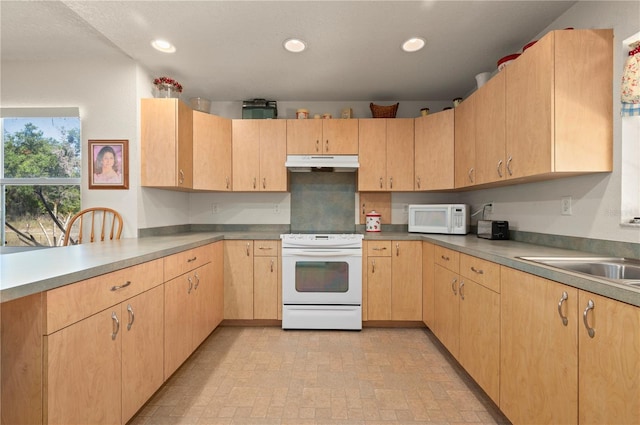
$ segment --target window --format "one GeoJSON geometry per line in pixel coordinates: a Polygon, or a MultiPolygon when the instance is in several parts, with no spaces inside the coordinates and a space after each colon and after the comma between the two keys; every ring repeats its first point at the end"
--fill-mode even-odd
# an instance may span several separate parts
{"type": "Polygon", "coordinates": [[[4,108],[0,110],[1,116],[2,141],[0,152],[0,195],[1,205],[0,216],[4,224],[0,236],[1,245],[14,246],[58,246],[62,241],[66,224],[73,215],[80,210],[81,188],[81,153],[80,120],[77,108],[30,108],[10,109],[4,108]]]}

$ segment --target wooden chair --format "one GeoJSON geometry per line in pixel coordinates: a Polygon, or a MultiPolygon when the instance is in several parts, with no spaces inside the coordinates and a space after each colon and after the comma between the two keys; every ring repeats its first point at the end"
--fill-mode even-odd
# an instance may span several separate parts
{"type": "Polygon", "coordinates": [[[110,240],[119,240],[123,229],[123,220],[120,214],[116,211],[112,209],[104,207],[95,207],[83,210],[79,212],[71,218],[66,228],[65,234],[63,242],[63,246],[80,244],[84,242],[92,243],[99,241],[105,241],[105,236],[110,240]],[[89,233],[89,238],[85,240],[82,235],[89,233]],[[95,234],[99,230],[99,236],[95,234]]]}

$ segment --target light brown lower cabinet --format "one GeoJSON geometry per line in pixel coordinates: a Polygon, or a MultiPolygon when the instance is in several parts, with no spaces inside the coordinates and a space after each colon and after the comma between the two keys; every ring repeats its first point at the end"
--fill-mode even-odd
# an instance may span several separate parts
{"type": "Polygon", "coordinates": [[[363,263],[367,266],[362,275],[366,274],[367,302],[367,320],[422,321],[422,242],[416,241],[367,241],[365,245],[366,259],[363,263]]]}
{"type": "Polygon", "coordinates": [[[178,358],[186,359],[222,319],[223,288],[222,275],[222,241],[167,257],[168,271],[182,273],[187,264],[198,264],[195,268],[163,284],[163,259],[159,259],[2,304],[2,425],[35,424],[126,424],[180,364],[178,358]],[[189,294],[189,277],[192,284],[189,294]]]}
{"type": "Polygon", "coordinates": [[[280,245],[278,240],[226,240],[224,256],[224,318],[233,320],[278,319],[279,313],[279,288],[281,284],[280,261],[280,245]]]}

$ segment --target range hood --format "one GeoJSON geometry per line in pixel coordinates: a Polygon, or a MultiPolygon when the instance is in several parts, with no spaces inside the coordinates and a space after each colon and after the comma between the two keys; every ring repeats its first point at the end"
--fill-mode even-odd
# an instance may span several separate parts
{"type": "Polygon", "coordinates": [[[354,172],[359,168],[358,155],[287,155],[287,159],[285,165],[292,172],[330,171],[337,172],[354,172]]]}

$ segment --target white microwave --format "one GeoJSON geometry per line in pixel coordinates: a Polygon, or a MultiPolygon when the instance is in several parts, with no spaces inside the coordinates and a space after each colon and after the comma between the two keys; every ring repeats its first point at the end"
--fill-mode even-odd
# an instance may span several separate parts
{"type": "Polygon", "coordinates": [[[469,213],[469,205],[463,204],[431,204],[427,205],[408,205],[408,231],[419,233],[454,234],[459,234],[463,235],[469,233],[470,214],[469,213]]]}

